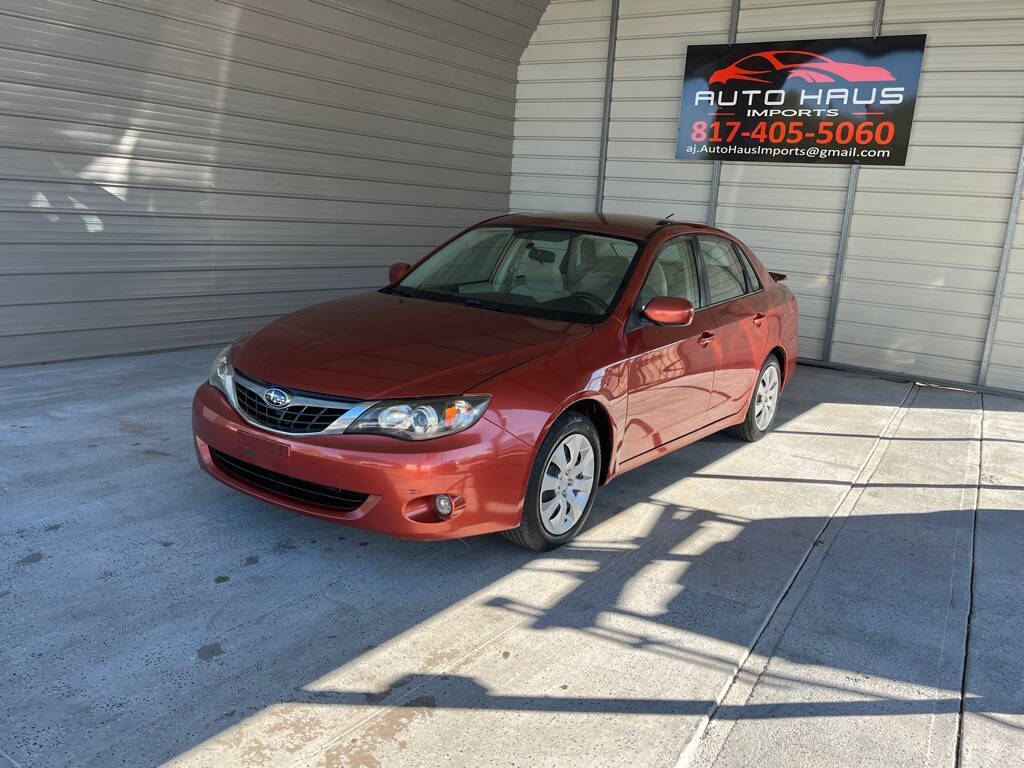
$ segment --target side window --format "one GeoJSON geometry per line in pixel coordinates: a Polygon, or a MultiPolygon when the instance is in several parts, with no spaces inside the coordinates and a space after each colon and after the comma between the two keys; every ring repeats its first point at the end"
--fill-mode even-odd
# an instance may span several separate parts
{"type": "Polygon", "coordinates": [[[738,255],[730,242],[717,237],[703,236],[698,238],[706,273],[709,295],[709,303],[713,304],[739,297],[747,293],[746,278],[743,265],[738,255]]]}
{"type": "Polygon", "coordinates": [[[734,249],[737,253],[741,261],[746,278],[747,292],[751,293],[759,290],[763,287],[757,273],[754,269],[749,260],[744,254],[741,248],[737,245],[733,244],[734,249]]]}
{"type": "Polygon", "coordinates": [[[670,241],[662,247],[651,267],[640,293],[640,301],[641,307],[657,296],[668,296],[688,299],[695,308],[701,306],[700,297],[699,278],[692,246],[692,239],[688,236],[682,236],[670,241]]]}

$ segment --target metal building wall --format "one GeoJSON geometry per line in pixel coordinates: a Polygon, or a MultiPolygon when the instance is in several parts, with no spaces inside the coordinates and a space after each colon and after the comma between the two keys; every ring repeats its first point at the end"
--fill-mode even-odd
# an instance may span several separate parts
{"type": "Polygon", "coordinates": [[[985,384],[1003,389],[1024,390],[1024,208],[1020,208],[1018,215],[1016,227],[1009,254],[1008,268],[999,311],[997,315],[990,360],[985,384]]]}
{"type": "MultiPolygon", "coordinates": [[[[785,272],[801,304],[801,356],[943,380],[1024,390],[1024,235],[1017,229],[994,331],[987,380],[979,379],[1024,131],[1024,2],[1007,0],[741,0],[736,41],[871,35],[876,10],[883,9],[881,34],[928,33],[918,109],[906,168],[864,168],[854,184],[849,231],[836,302],[833,291],[851,171],[849,167],[758,163],[722,163],[715,221],[744,239],[772,269],[785,272]],[[831,350],[825,350],[829,316],[836,314],[831,350]]],[[[712,187],[712,163],[675,160],[673,154],[686,45],[727,41],[732,0],[620,0],[603,210],[661,215],[674,211],[680,219],[707,221],[712,187]]],[[[511,204],[513,208],[593,209],[600,126],[604,42],[597,38],[602,24],[608,29],[608,5],[595,0],[562,3],[553,0],[526,52],[521,66],[511,204]],[[564,19],[587,18],[587,46],[551,44],[575,39],[564,19]],[[561,161],[567,147],[576,153],[570,163],[561,161]]]]}
{"type": "Polygon", "coordinates": [[[0,1],[0,365],[176,347],[230,339],[274,316],[309,303],[381,284],[386,263],[415,258],[458,227],[508,208],[516,67],[547,0],[95,0],[0,1]]]}
{"type": "Polygon", "coordinates": [[[510,206],[512,210],[576,211],[593,209],[596,190],[611,0],[552,0],[524,54],[519,66],[510,206]]]}
{"type": "MultiPolygon", "coordinates": [[[[1016,0],[975,0],[970,3],[928,0],[886,0],[883,34],[928,34],[910,151],[906,168],[864,168],[861,173],[839,303],[833,353],[834,361],[969,383],[978,381],[997,273],[1024,132],[1024,4],[1016,0]]],[[[1016,366],[1024,366],[1024,348],[1017,347],[1016,366]]],[[[1011,388],[1024,389],[1020,378],[1011,388]]]]}

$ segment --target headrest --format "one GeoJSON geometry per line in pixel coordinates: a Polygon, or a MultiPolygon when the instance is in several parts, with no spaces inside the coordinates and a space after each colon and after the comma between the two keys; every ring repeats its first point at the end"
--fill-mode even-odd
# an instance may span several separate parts
{"type": "Polygon", "coordinates": [[[531,244],[528,248],[528,254],[529,258],[542,263],[552,263],[555,261],[556,257],[555,253],[551,251],[537,248],[531,244]]]}

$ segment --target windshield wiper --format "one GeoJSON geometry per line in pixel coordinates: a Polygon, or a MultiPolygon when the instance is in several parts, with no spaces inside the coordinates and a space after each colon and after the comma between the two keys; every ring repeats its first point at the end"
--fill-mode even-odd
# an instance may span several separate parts
{"type": "Polygon", "coordinates": [[[460,303],[470,306],[501,312],[506,312],[509,310],[502,305],[475,298],[461,297],[454,300],[460,303]]]}
{"type": "Polygon", "coordinates": [[[385,290],[386,292],[404,297],[411,297],[412,294],[407,289],[397,285],[393,286],[388,286],[385,290]]]}

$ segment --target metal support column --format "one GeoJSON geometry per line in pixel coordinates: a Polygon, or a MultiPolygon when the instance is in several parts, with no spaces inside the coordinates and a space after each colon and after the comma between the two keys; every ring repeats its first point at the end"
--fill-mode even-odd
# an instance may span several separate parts
{"type": "Polygon", "coordinates": [[[978,384],[982,386],[986,385],[989,367],[1006,277],[1012,252],[1024,183],[1024,144],[1022,144],[1015,183],[1011,201],[994,291],[992,305],[986,333],[983,353],[979,371],[978,384]]]}
{"type": "Polygon", "coordinates": [[[606,171],[610,125],[615,59],[620,0],[612,0],[610,14],[604,90],[604,97],[595,200],[595,213],[602,214],[605,192],[606,171]]]}
{"type": "MultiPolygon", "coordinates": [[[[709,226],[715,226],[721,174],[721,160],[713,160],[711,177],[709,185],[709,198],[706,222],[709,226]]],[[[736,43],[741,0],[733,0],[731,10],[728,40],[729,45],[736,43]]]]}
{"type": "MultiPolygon", "coordinates": [[[[831,361],[833,342],[840,296],[841,283],[847,252],[860,169],[860,164],[854,163],[851,167],[848,181],[844,211],[833,273],[832,286],[821,360],[827,362],[831,361]]],[[[885,0],[876,0],[874,12],[872,35],[877,39],[881,32],[884,14],[885,0]]]]}

